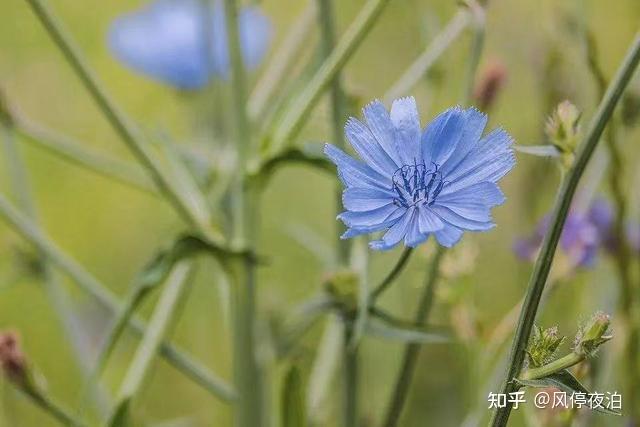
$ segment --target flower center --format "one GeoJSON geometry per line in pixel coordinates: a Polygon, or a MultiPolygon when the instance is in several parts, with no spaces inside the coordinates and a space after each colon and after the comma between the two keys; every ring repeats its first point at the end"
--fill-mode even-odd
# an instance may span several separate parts
{"type": "Polygon", "coordinates": [[[431,206],[435,201],[447,182],[443,180],[442,173],[439,171],[440,165],[432,162],[432,167],[428,168],[424,162],[420,163],[415,162],[411,165],[404,165],[396,170],[392,177],[392,189],[395,191],[396,195],[392,202],[397,206],[407,208],[421,204],[431,206]]]}

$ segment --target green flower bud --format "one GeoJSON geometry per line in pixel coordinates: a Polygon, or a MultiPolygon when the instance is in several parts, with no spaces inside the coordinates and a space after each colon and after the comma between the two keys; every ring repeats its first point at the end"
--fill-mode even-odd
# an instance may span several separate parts
{"type": "Polygon", "coordinates": [[[557,326],[556,326],[543,330],[540,326],[534,325],[533,335],[527,351],[529,364],[533,367],[539,367],[551,361],[560,345],[564,342],[565,338],[564,336],[559,336],[557,326]]]}
{"type": "Polygon", "coordinates": [[[359,277],[353,270],[342,270],[334,273],[325,280],[324,285],[326,291],[335,299],[337,303],[344,307],[348,311],[355,311],[357,307],[359,283],[359,277]]]}
{"type": "Polygon", "coordinates": [[[612,338],[612,336],[609,331],[610,323],[611,323],[610,316],[601,312],[597,312],[584,326],[579,329],[575,339],[574,352],[577,354],[589,357],[594,356],[599,346],[612,338]]]}
{"type": "Polygon", "coordinates": [[[562,164],[565,168],[569,168],[573,163],[575,155],[574,154],[580,139],[580,125],[581,113],[575,105],[568,101],[562,101],[556,108],[546,123],[545,132],[550,141],[560,152],[562,164]]]}

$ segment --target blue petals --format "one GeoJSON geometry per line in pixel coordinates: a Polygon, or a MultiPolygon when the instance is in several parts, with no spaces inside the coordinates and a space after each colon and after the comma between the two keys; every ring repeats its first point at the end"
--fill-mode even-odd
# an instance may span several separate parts
{"type": "Polygon", "coordinates": [[[387,230],[381,239],[370,242],[370,247],[375,250],[388,250],[404,240],[405,246],[416,247],[433,235],[441,246],[450,247],[458,242],[465,231],[486,231],[495,227],[490,210],[506,200],[496,182],[513,167],[515,161],[511,147],[512,140],[503,130],[496,130],[482,137],[487,121],[487,116],[474,109],[452,108],[439,115],[421,132],[417,109],[414,98],[404,98],[393,102],[390,114],[379,101],[372,102],[362,110],[367,123],[352,118],[346,124],[345,133],[355,151],[363,161],[357,160],[332,145],[325,145],[325,154],[338,166],[338,174],[344,185],[343,202],[346,211],[338,216],[348,228],[341,238],[348,238],[387,230]]]}
{"type": "Polygon", "coordinates": [[[420,143],[421,137],[421,128],[416,103],[413,97],[399,99],[394,101],[391,108],[390,117],[396,131],[396,140],[399,147],[399,156],[404,165],[409,165],[421,157],[421,147],[420,143]]]}
{"type": "MultiPolygon", "coordinates": [[[[158,0],[137,11],[121,16],[113,21],[108,35],[109,45],[115,56],[131,68],[143,74],[181,89],[197,89],[207,84],[212,75],[225,76],[229,73],[229,59],[223,9],[219,0],[209,9],[200,0],[158,0]]],[[[239,16],[240,40],[245,63],[248,68],[255,68],[265,55],[271,38],[271,25],[267,17],[256,7],[247,7],[240,11],[239,16]]]]}

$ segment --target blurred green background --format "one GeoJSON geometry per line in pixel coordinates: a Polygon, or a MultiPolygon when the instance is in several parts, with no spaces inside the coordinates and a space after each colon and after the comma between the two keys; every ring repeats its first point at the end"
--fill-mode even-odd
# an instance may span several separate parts
{"type": "MultiPolygon", "coordinates": [[[[501,318],[522,297],[531,266],[517,260],[510,249],[514,238],[527,233],[549,208],[560,177],[552,162],[519,154],[517,167],[502,183],[509,201],[494,211],[498,228],[489,234],[467,234],[448,262],[454,270],[440,286],[431,323],[454,328],[462,337],[457,343],[424,347],[401,426],[458,426],[472,409],[486,407],[485,376],[477,372],[484,341],[501,318]]],[[[542,144],[545,118],[556,102],[568,97],[590,117],[597,101],[595,86],[585,67],[584,45],[573,29],[574,22],[584,22],[595,35],[603,68],[610,77],[640,24],[640,3],[636,0],[594,1],[520,1],[493,0],[488,8],[486,45],[479,71],[498,60],[506,67],[508,78],[490,114],[490,127],[504,126],[519,144],[542,144]]],[[[42,224],[54,241],[121,296],[138,270],[184,227],[167,204],[156,198],[73,166],[29,144],[21,144],[28,166],[42,224]]],[[[0,8],[0,85],[14,106],[29,118],[75,138],[88,147],[134,162],[23,1],[2,0],[0,8]]],[[[332,176],[294,166],[280,171],[262,198],[260,210],[260,252],[268,255],[270,263],[260,270],[259,302],[262,315],[285,311],[317,292],[327,269],[317,255],[303,247],[292,230],[309,229],[327,245],[334,244],[336,226],[332,176]]],[[[53,0],[54,7],[119,105],[149,132],[165,132],[181,143],[207,144],[212,122],[228,109],[228,87],[221,81],[199,94],[182,94],[131,72],[110,55],[104,39],[110,20],[141,5],[142,1],[91,1],[53,0]]],[[[52,394],[70,406],[77,402],[83,383],[69,343],[41,285],[24,267],[24,253],[32,250],[4,225],[0,223],[0,330],[15,329],[20,333],[27,358],[42,373],[52,394]]],[[[382,95],[456,11],[455,1],[397,0],[391,3],[344,73],[345,88],[362,104],[382,95]]],[[[202,259],[196,281],[173,335],[175,341],[231,382],[231,342],[215,265],[202,259]]],[[[231,424],[231,409],[185,379],[160,359],[146,388],[135,404],[136,418],[150,424],[182,419],[187,426],[225,426],[231,424]]],[[[540,312],[543,326],[559,324],[561,332],[571,336],[579,322],[598,309],[614,312],[617,299],[616,279],[609,259],[603,254],[594,268],[578,272],[566,282],[540,312]]],[[[366,338],[361,349],[360,408],[364,425],[376,425],[382,413],[402,353],[400,344],[366,338]]],[[[414,91],[423,123],[461,99],[471,34],[468,30],[449,50],[414,91]]],[[[412,311],[433,244],[424,245],[383,301],[386,308],[401,315],[412,311]]],[[[5,382],[0,383],[0,426],[47,426],[55,423],[5,382]]],[[[638,144],[639,128],[620,130],[629,174],[623,177],[633,213],[638,218],[638,144]]],[[[70,280],[65,282],[91,335],[86,337],[95,351],[108,318],[70,280]]],[[[260,2],[274,23],[276,48],[307,2],[297,0],[270,0],[260,2]]],[[[105,377],[109,387],[116,390],[138,341],[128,334],[118,346],[105,377]]],[[[619,339],[609,344],[599,357],[611,372],[597,389],[607,391],[621,390],[619,339]]],[[[304,130],[301,140],[327,141],[331,136],[327,106],[323,101],[304,130]]],[[[297,356],[306,378],[322,328],[320,323],[305,340],[305,347],[297,356]]],[[[347,27],[361,6],[362,0],[336,1],[339,31],[347,27]]],[[[398,251],[371,254],[372,277],[380,278],[399,256],[398,251]]],[[[285,365],[281,363],[271,373],[274,402],[285,365]]],[[[331,405],[326,408],[326,426],[338,425],[339,410],[331,405]]],[[[0,190],[9,195],[5,156],[0,164],[0,190]]],[[[623,420],[596,415],[592,425],[619,426],[623,420]]],[[[525,425],[525,410],[514,411],[512,425],[525,425]]],[[[153,306],[154,298],[143,306],[146,314],[153,306]]],[[[640,90],[638,77],[631,87],[640,90]]],[[[261,69],[250,75],[254,82],[261,69]]]]}

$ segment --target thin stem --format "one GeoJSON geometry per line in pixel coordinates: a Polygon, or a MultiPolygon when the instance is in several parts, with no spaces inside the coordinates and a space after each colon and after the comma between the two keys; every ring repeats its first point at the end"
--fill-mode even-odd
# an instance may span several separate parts
{"type": "Polygon", "coordinates": [[[466,75],[463,98],[466,105],[472,99],[477,71],[484,46],[485,34],[485,8],[488,0],[470,0],[469,5],[474,21],[474,33],[471,44],[471,50],[468,62],[468,67],[466,75]]]}
{"type": "Polygon", "coordinates": [[[272,157],[278,154],[300,131],[304,123],[324,92],[329,86],[337,74],[353,55],[375,23],[383,10],[390,0],[368,0],[352,23],[341,38],[332,52],[315,74],[300,94],[291,104],[280,123],[275,130],[267,150],[268,155],[272,157]]]}
{"type": "Polygon", "coordinates": [[[359,346],[353,346],[351,343],[354,330],[354,323],[352,320],[344,321],[345,330],[343,346],[344,386],[344,401],[343,414],[345,427],[356,427],[358,423],[358,352],[359,346]]]}
{"type": "MultiPolygon", "coordinates": [[[[112,314],[122,311],[122,305],[116,296],[109,291],[101,282],[79,264],[60,249],[30,221],[21,214],[8,202],[4,196],[0,195],[0,217],[6,221],[19,235],[32,244],[40,251],[53,263],[77,283],[86,293],[90,295],[112,314]]],[[[165,342],[161,349],[163,356],[175,367],[188,377],[214,395],[225,401],[234,400],[235,394],[231,387],[200,364],[169,343],[165,342]]],[[[147,327],[137,318],[132,318],[129,325],[138,335],[142,335],[147,327]]]]}
{"type": "Polygon", "coordinates": [[[165,287],[155,308],[147,329],[125,376],[117,395],[116,411],[122,404],[126,404],[139,392],[157,354],[160,346],[169,328],[173,323],[181,301],[186,294],[192,267],[192,261],[184,261],[176,265],[167,279],[165,287]]]}
{"type": "Polygon", "coordinates": [[[85,426],[86,424],[80,420],[76,419],[71,412],[41,390],[35,390],[31,388],[21,389],[35,404],[45,411],[62,424],[66,426],[81,427],[85,426]]]}
{"type": "Polygon", "coordinates": [[[78,142],[68,137],[55,133],[23,118],[16,118],[16,131],[24,140],[57,156],[64,160],[77,165],[85,169],[129,186],[146,192],[155,193],[155,188],[141,169],[122,161],[108,157],[88,149],[78,142]]]}
{"type": "MultiPolygon", "coordinates": [[[[581,177],[620,98],[631,78],[640,60],[640,34],[637,34],[623,62],[600,104],[577,154],[573,167],[569,171],[562,183],[550,220],[550,231],[546,234],[529,283],[524,306],[521,312],[513,343],[509,362],[502,389],[502,393],[508,394],[517,390],[518,386],[512,380],[518,376],[522,368],[524,360],[526,347],[536,315],[539,304],[551,267],[555,252],[571,203],[574,194],[581,177]]],[[[491,423],[494,427],[506,425],[513,405],[507,402],[506,407],[497,409],[494,413],[491,423]]]]}
{"type": "MultiPolygon", "coordinates": [[[[640,420],[640,406],[637,402],[638,384],[640,380],[639,350],[640,326],[634,319],[634,310],[638,302],[634,298],[631,264],[631,253],[625,231],[625,226],[627,214],[627,204],[623,181],[625,174],[625,167],[617,136],[615,116],[608,125],[607,130],[606,145],[611,163],[608,172],[608,181],[615,207],[615,217],[612,229],[614,241],[617,245],[617,252],[614,260],[621,289],[621,294],[619,300],[619,309],[622,314],[627,330],[626,360],[627,368],[627,392],[630,405],[630,414],[635,420],[640,420]]],[[[586,32],[586,50],[588,67],[596,82],[599,96],[603,97],[606,90],[607,80],[598,61],[598,54],[595,40],[590,32],[586,32]]]]}
{"type": "Polygon", "coordinates": [[[141,138],[139,130],[133,124],[116,106],[110,98],[90,67],[79,49],[63,28],[61,23],[54,15],[44,0],[26,0],[54,42],[60,50],[109,122],[137,159],[148,171],[159,190],[189,224],[195,227],[209,238],[216,239],[211,229],[208,209],[203,194],[189,194],[187,198],[174,183],[146,142],[141,138]]]}
{"type": "Polygon", "coordinates": [[[291,68],[293,62],[299,58],[300,51],[307,46],[308,39],[311,34],[309,28],[312,24],[316,13],[315,0],[310,0],[301,15],[296,18],[292,27],[288,32],[279,48],[275,52],[266,69],[256,84],[249,98],[247,107],[249,117],[254,121],[262,117],[265,112],[275,90],[291,68]]]}
{"type": "Polygon", "coordinates": [[[433,65],[456,39],[460,36],[465,28],[469,25],[470,19],[469,11],[465,9],[461,9],[456,13],[438,35],[429,44],[424,51],[406,70],[383,96],[384,102],[390,102],[397,98],[404,96],[421,80],[433,65]]]}
{"type": "MultiPolygon", "coordinates": [[[[89,376],[89,365],[88,354],[82,344],[78,332],[80,327],[75,316],[75,311],[67,293],[61,284],[57,275],[45,254],[40,251],[39,260],[42,266],[42,277],[45,290],[51,302],[53,308],[61,322],[65,332],[71,342],[75,358],[84,376],[89,376]]],[[[38,215],[29,182],[27,171],[25,164],[15,140],[15,128],[12,123],[0,123],[0,130],[4,137],[4,146],[14,194],[23,212],[38,226],[38,215]]],[[[95,398],[98,408],[102,408],[103,403],[100,399],[105,397],[99,394],[99,390],[92,388],[86,396],[95,398]]]]}
{"type": "Polygon", "coordinates": [[[370,296],[372,305],[381,294],[394,282],[398,275],[402,272],[408,261],[410,257],[413,252],[413,248],[406,247],[403,251],[400,257],[393,268],[382,281],[379,285],[375,287],[370,296]]]}
{"type": "MultiPolygon", "coordinates": [[[[260,427],[266,423],[262,373],[257,359],[256,344],[256,279],[255,262],[246,259],[234,264],[236,282],[234,312],[235,316],[234,345],[234,374],[238,396],[235,417],[235,422],[238,427],[260,427]]],[[[237,164],[231,188],[232,220],[232,241],[237,245],[251,247],[255,244],[256,206],[250,206],[256,201],[253,193],[245,184],[247,162],[251,146],[251,129],[246,110],[247,100],[245,71],[242,56],[238,23],[238,13],[236,0],[225,0],[224,4],[228,46],[230,54],[232,75],[231,79],[234,109],[234,135],[237,148],[237,164]]]]}
{"type": "Polygon", "coordinates": [[[585,360],[586,356],[577,354],[572,352],[543,366],[534,368],[527,369],[521,376],[522,379],[527,380],[531,380],[543,378],[575,365],[585,360]]]}
{"type": "MultiPolygon", "coordinates": [[[[420,350],[421,345],[413,343],[406,345],[400,370],[396,379],[390,402],[387,408],[384,423],[384,427],[392,427],[397,425],[404,405],[420,350]]],[[[445,248],[439,246],[435,254],[425,280],[425,286],[418,305],[414,318],[415,326],[422,326],[426,322],[432,306],[435,292],[435,288],[438,280],[440,262],[445,251],[445,248]]]]}

